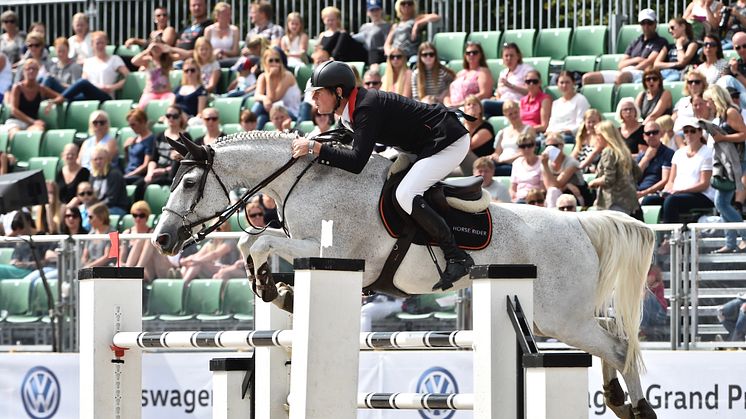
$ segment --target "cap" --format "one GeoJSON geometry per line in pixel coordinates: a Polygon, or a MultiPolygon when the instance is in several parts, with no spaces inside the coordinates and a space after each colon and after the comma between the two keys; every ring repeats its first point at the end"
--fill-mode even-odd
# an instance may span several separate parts
{"type": "Polygon", "coordinates": [[[727,91],[729,95],[729,96],[733,97],[740,96],[740,91],[733,87],[727,87],[727,91]]]}
{"type": "Polygon", "coordinates": [[[372,10],[381,9],[382,7],[382,0],[367,0],[367,10],[372,10]]]}
{"type": "Polygon", "coordinates": [[[652,9],[648,8],[640,11],[638,15],[638,23],[641,23],[646,20],[654,22],[657,22],[657,15],[655,11],[652,9]]]}
{"type": "Polygon", "coordinates": [[[680,117],[682,118],[677,118],[674,129],[676,132],[680,131],[685,127],[689,126],[694,128],[701,129],[700,123],[698,118],[692,117],[680,117]]]}

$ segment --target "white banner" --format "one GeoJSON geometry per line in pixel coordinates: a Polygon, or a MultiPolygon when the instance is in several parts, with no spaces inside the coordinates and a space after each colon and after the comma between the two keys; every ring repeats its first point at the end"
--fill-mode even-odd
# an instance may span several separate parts
{"type": "MultiPolygon", "coordinates": [[[[660,417],[671,419],[708,418],[746,418],[746,352],[738,351],[713,352],[645,351],[644,356],[648,371],[642,378],[643,389],[649,401],[660,417]]],[[[0,418],[21,419],[78,418],[78,354],[0,354],[0,418]]],[[[467,351],[365,352],[361,354],[359,388],[360,392],[404,392],[473,393],[471,353],[467,351]]],[[[233,353],[171,353],[167,354],[145,354],[143,365],[145,372],[141,401],[144,419],[211,418],[211,376],[207,365],[212,357],[232,357],[246,355],[233,353]]],[[[366,419],[401,418],[424,419],[463,419],[472,417],[471,412],[383,411],[361,411],[357,417],[366,419]]],[[[614,418],[603,405],[600,364],[596,358],[590,373],[589,418],[614,418]]]]}

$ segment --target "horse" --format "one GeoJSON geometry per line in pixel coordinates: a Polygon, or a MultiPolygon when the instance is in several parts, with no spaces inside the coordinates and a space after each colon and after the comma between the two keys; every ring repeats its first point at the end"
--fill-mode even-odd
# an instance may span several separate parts
{"type": "MultiPolygon", "coordinates": [[[[328,162],[309,156],[295,160],[290,157],[294,133],[253,131],[224,136],[211,146],[198,146],[186,140],[171,145],[185,157],[172,185],[172,190],[152,237],[152,243],[164,254],[177,254],[186,242],[203,237],[210,224],[227,220],[226,208],[232,208],[228,191],[237,188],[251,188],[250,193],[260,191],[274,199],[283,223],[283,230],[266,230],[263,234],[241,240],[241,250],[247,261],[247,276],[258,285],[255,291],[262,299],[289,308],[281,301],[292,296],[292,289],[284,285],[260,284],[268,275],[267,261],[271,253],[289,260],[320,255],[321,219],[334,220],[334,246],[324,249],[324,257],[365,259],[364,287],[373,283],[381,271],[395,241],[387,232],[379,218],[377,204],[391,161],[377,155],[372,156],[360,174],[356,175],[328,166],[328,162]]],[[[538,275],[534,283],[534,329],[537,335],[554,338],[601,358],[606,404],[619,418],[657,418],[642,391],[639,374],[644,368],[638,338],[642,297],[655,241],[653,230],[631,217],[614,211],[563,212],[527,205],[490,203],[493,237],[489,247],[470,253],[476,264],[534,264],[538,275]],[[617,377],[619,371],[627,386],[630,398],[628,402],[617,377]]],[[[394,277],[394,286],[409,295],[429,294],[439,275],[426,246],[412,245],[394,277]]],[[[470,286],[466,276],[455,283],[455,290],[470,286]]],[[[443,266],[442,252],[436,251],[438,261],[443,266]]]]}

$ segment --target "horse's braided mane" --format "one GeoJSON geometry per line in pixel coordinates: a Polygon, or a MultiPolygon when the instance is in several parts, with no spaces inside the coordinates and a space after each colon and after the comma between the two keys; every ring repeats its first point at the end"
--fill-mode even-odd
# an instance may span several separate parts
{"type": "Polygon", "coordinates": [[[278,131],[251,131],[247,132],[241,132],[228,135],[219,138],[214,144],[215,149],[224,146],[228,146],[242,143],[250,141],[263,140],[291,140],[295,138],[297,134],[278,131]]]}

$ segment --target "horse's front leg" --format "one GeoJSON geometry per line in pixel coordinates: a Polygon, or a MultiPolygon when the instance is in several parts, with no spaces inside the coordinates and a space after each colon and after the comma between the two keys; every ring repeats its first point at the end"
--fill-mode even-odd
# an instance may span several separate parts
{"type": "Polygon", "coordinates": [[[260,237],[265,236],[286,237],[283,231],[278,229],[267,229],[263,231],[252,229],[251,232],[256,234],[246,234],[241,237],[239,241],[238,246],[245,263],[245,270],[248,278],[251,282],[254,293],[261,298],[262,296],[261,291],[257,289],[256,285],[255,266],[254,259],[251,254],[251,249],[252,247],[260,237]]]}

